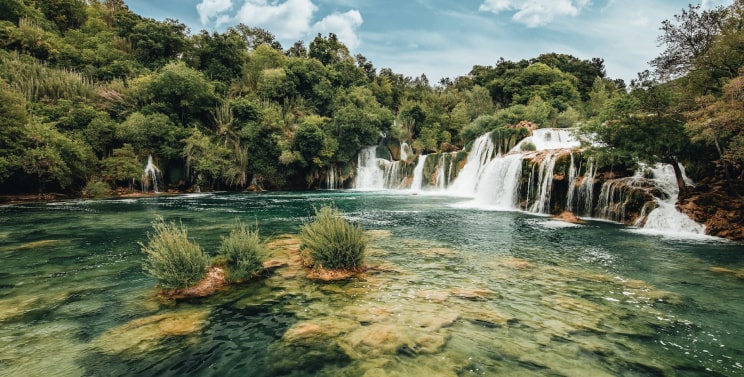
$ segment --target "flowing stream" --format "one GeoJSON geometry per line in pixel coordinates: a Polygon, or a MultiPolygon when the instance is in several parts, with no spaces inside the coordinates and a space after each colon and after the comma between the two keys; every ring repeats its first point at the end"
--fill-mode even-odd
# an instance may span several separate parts
{"type": "MultiPolygon", "coordinates": [[[[635,233],[625,226],[604,222],[573,225],[521,212],[498,212],[459,208],[467,198],[419,195],[403,192],[318,191],[305,193],[199,194],[114,200],[81,200],[0,206],[0,376],[134,375],[139,376],[544,376],[731,376],[744,374],[744,249],[741,245],[710,238],[674,238],[635,233]],[[266,276],[219,292],[208,298],[171,302],[157,298],[154,280],[142,272],[143,255],[137,242],[145,242],[155,216],[182,222],[202,248],[213,255],[236,217],[257,226],[271,245],[269,259],[286,259],[299,244],[293,236],[321,203],[334,203],[346,218],[366,229],[370,242],[366,262],[378,268],[351,280],[332,283],[309,281],[301,270],[283,267],[266,276]]],[[[492,165],[489,170],[509,171],[492,165]]]]}

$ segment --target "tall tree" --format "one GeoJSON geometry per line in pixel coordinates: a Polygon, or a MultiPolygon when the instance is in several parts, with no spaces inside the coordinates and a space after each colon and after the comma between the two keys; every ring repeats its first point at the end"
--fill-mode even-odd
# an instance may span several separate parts
{"type": "Polygon", "coordinates": [[[667,47],[659,56],[648,63],[654,67],[656,72],[663,81],[681,77],[690,71],[694,60],[708,50],[721,30],[725,18],[728,10],[720,6],[711,10],[701,10],[701,5],[689,5],[688,9],[683,9],[680,14],[674,16],[674,20],[664,20],[660,29],[663,33],[658,38],[659,45],[667,47]]]}

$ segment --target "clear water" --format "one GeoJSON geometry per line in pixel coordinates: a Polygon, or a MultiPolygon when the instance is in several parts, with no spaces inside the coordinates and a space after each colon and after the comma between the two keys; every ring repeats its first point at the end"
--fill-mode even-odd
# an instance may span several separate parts
{"type": "MultiPolygon", "coordinates": [[[[463,199],[395,193],[339,192],[315,193],[207,194],[136,199],[0,206],[0,376],[132,375],[145,376],[470,376],[482,375],[653,376],[744,375],[744,281],[729,272],[711,272],[711,266],[740,272],[744,265],[744,246],[712,239],[685,240],[637,233],[619,225],[602,222],[572,225],[518,212],[497,212],[458,208],[463,199]],[[333,202],[348,219],[371,231],[368,262],[381,268],[345,283],[317,283],[284,268],[267,277],[228,289],[208,298],[175,303],[157,299],[154,280],[142,273],[140,247],[156,215],[183,222],[204,249],[213,253],[236,217],[259,225],[264,237],[293,242],[283,234],[295,234],[316,205],[333,202]]],[[[276,248],[274,258],[286,257],[276,248]]]]}

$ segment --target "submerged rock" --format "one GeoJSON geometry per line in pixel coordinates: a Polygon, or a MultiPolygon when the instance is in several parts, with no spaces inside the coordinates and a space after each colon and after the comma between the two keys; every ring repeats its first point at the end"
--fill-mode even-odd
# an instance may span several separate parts
{"type": "Polygon", "coordinates": [[[169,337],[180,336],[185,336],[198,333],[202,328],[210,311],[206,309],[191,309],[175,312],[164,313],[136,319],[107,331],[93,341],[92,345],[107,354],[118,354],[124,352],[144,353],[160,346],[162,341],[169,337]]]}
{"type": "Polygon", "coordinates": [[[574,224],[585,224],[586,222],[582,220],[573,213],[569,211],[565,211],[557,215],[552,218],[554,219],[574,224]]]}
{"type": "Polygon", "coordinates": [[[298,323],[288,329],[282,337],[282,341],[291,344],[310,344],[327,342],[349,331],[358,324],[351,321],[327,317],[298,323]]]}
{"type": "Polygon", "coordinates": [[[497,295],[496,293],[490,290],[485,289],[473,288],[458,288],[450,291],[453,296],[464,299],[474,301],[482,301],[489,300],[496,297],[497,295]]]}

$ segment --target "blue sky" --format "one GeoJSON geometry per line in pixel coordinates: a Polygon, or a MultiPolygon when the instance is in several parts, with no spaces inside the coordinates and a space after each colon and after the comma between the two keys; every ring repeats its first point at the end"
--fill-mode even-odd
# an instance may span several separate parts
{"type": "MultiPolygon", "coordinates": [[[[317,33],[336,33],[354,54],[362,53],[379,69],[386,67],[408,76],[418,76],[423,73],[435,84],[442,77],[455,77],[467,74],[474,65],[494,65],[500,57],[510,60],[529,59],[548,52],[567,53],[583,59],[604,58],[609,77],[629,80],[636,77],[636,73],[649,68],[647,63],[664,49],[656,45],[661,22],[677,14],[690,3],[697,0],[364,0],[125,0],[130,9],[143,16],[157,19],[174,18],[184,23],[195,33],[201,30],[222,31],[241,22],[251,26],[259,26],[274,33],[286,48],[299,39],[308,44],[317,33]]],[[[702,0],[702,7],[709,8],[719,5],[729,6],[734,0],[702,0]]]]}

